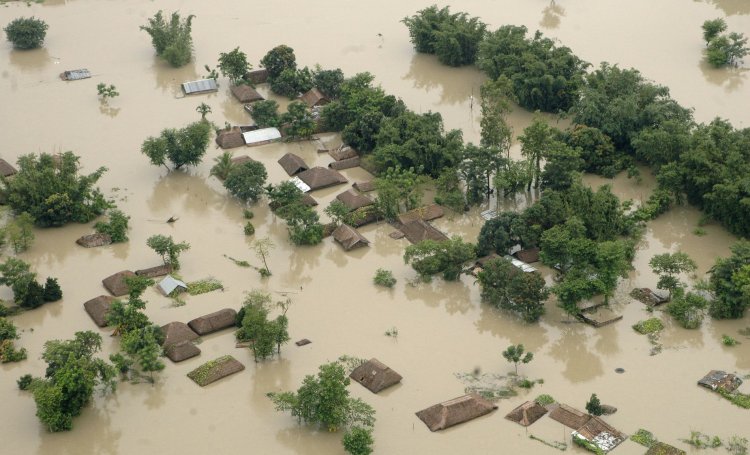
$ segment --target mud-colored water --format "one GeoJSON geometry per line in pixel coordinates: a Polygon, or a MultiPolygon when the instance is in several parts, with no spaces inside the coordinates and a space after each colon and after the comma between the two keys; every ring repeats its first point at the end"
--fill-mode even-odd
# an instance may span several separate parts
{"type": "MultiPolygon", "coordinates": [[[[66,299],[14,318],[24,331],[18,344],[29,350],[29,360],[0,367],[0,453],[17,454],[225,453],[249,450],[259,454],[341,454],[340,435],[316,432],[273,410],[266,392],[294,388],[320,364],[344,354],[378,358],[405,376],[402,384],[377,396],[354,384],[350,391],[377,408],[376,454],[553,453],[551,449],[529,439],[528,434],[559,441],[570,433],[548,418],[525,430],[501,417],[524,400],[544,392],[581,409],[592,391],[621,410],[606,420],[628,434],[643,426],[672,444],[692,429],[726,437],[733,434],[750,436],[748,413],[695,385],[696,380],[711,368],[750,373],[750,339],[730,349],[720,344],[720,338],[750,324],[748,320],[706,323],[701,330],[684,331],[664,316],[663,353],[652,357],[647,339],[634,333],[630,325],[650,315],[626,295],[630,287],[656,285],[647,263],[652,255],[680,249],[697,259],[701,277],[718,256],[726,255],[734,238],[718,226],[706,225],[707,236],[691,234],[701,215],[691,208],[678,208],[650,223],[639,247],[634,270],[621,285],[613,308],[624,315],[623,321],[599,330],[570,322],[551,301],[541,324],[530,326],[480,303],[478,288],[468,276],[458,283],[409,284],[416,274],[401,261],[406,241],[389,239],[390,226],[382,224],[361,229],[373,246],[346,254],[329,239],[313,248],[294,248],[288,243],[285,225],[261,203],[253,207],[256,237],[269,236],[277,243],[269,264],[274,276],[262,282],[254,271],[235,266],[224,255],[257,263],[242,232],[242,208],[208,172],[219,150],[211,147],[203,164],[187,171],[170,173],[150,165],[139,149],[145,137],[198,119],[195,107],[203,101],[213,107],[212,121],[246,124],[249,119],[228,92],[226,79],[218,94],[182,98],[178,83],[203,75],[203,64],[214,66],[219,53],[239,45],[255,62],[270,48],[282,42],[294,47],[301,64],[340,67],[348,74],[370,70],[386,90],[401,97],[415,111],[441,111],[447,128],[461,128],[467,141],[479,141],[478,106],[470,107],[484,76],[472,68],[452,69],[439,65],[433,57],[414,54],[401,19],[431,2],[347,2],[342,0],[241,2],[47,0],[43,5],[9,4],[0,9],[0,24],[20,15],[42,17],[50,26],[44,49],[22,53],[0,44],[0,123],[2,130],[2,157],[12,162],[23,153],[74,150],[87,170],[108,166],[100,185],[131,218],[130,243],[92,250],[78,248],[73,239],[92,230],[90,224],[38,231],[33,249],[22,255],[42,276],[59,276],[66,299]],[[293,297],[289,328],[293,339],[308,338],[314,342],[307,347],[286,346],[281,359],[255,365],[248,350],[235,349],[231,332],[204,337],[201,356],[165,369],[155,386],[122,384],[114,396],[96,397],[68,433],[50,435],[39,425],[31,396],[16,389],[15,380],[24,373],[43,374],[44,364],[39,358],[44,340],[71,337],[76,330],[97,330],[82,308],[82,302],[105,292],[99,280],[116,271],[156,265],[160,259],[144,246],[146,237],[160,232],[193,245],[183,256],[183,275],[188,281],[214,275],[225,283],[227,290],[188,298],[186,307],[172,308],[168,299],[148,290],[148,315],[158,324],[187,319],[225,307],[238,307],[245,291],[257,288],[293,297]],[[494,415],[433,435],[413,414],[424,407],[462,394],[464,386],[453,374],[478,369],[503,375],[512,369],[499,354],[509,343],[522,343],[537,355],[521,372],[546,382],[501,403],[494,415]],[[148,36],[137,29],[159,8],[194,14],[195,64],[173,70],[154,57],[148,36]],[[230,352],[248,367],[244,372],[201,390],[184,375],[204,361],[230,352]],[[379,290],[370,281],[378,267],[391,269],[399,281],[394,290],[379,290]],[[115,84],[122,95],[102,106],[94,88],[100,82],[115,84]],[[92,79],[64,84],[58,73],[86,66],[95,75],[92,79]],[[394,340],[383,333],[395,325],[400,335],[394,340]],[[173,215],[181,218],[172,226],[162,222],[173,215]]],[[[702,121],[720,116],[747,127],[749,90],[746,70],[711,70],[702,63],[701,22],[724,15],[731,30],[750,32],[750,9],[746,1],[617,1],[469,0],[458,6],[494,26],[510,22],[544,30],[590,62],[608,61],[638,68],[648,77],[672,88],[672,94],[702,121]]],[[[265,162],[271,183],[287,178],[275,161],[289,150],[313,165],[326,165],[331,159],[317,153],[315,143],[294,143],[235,150],[265,162]]],[[[655,184],[646,172],[640,184],[619,176],[613,182],[587,176],[589,184],[611,183],[619,196],[644,201],[655,184]]],[[[475,209],[466,216],[438,219],[437,227],[473,241],[483,222],[475,209]]],[[[517,134],[530,122],[531,114],[518,110],[509,119],[517,134]]],[[[322,208],[348,186],[313,192],[322,208]]],[[[642,454],[643,448],[629,441],[615,449],[622,454],[642,454]]],[[[351,182],[370,177],[360,169],[343,171],[351,182]]],[[[118,344],[103,329],[106,355],[118,344]]],[[[322,141],[337,144],[336,135],[325,135],[322,141]]]]}

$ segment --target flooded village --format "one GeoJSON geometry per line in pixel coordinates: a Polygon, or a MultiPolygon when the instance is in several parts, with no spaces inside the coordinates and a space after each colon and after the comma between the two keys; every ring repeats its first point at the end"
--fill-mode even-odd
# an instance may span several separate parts
{"type": "Polygon", "coordinates": [[[6,40],[0,49],[2,220],[7,239],[0,259],[2,312],[0,338],[0,454],[222,453],[239,450],[276,454],[571,453],[746,453],[750,436],[750,291],[746,171],[750,157],[747,57],[716,68],[708,58],[712,40],[750,32],[750,4],[741,0],[590,1],[474,0],[431,8],[432,2],[241,2],[48,0],[0,2],[0,24],[33,17],[47,24],[41,45],[30,50],[6,40]],[[22,183],[65,173],[96,177],[86,208],[54,198],[42,200],[22,183]],[[193,50],[161,41],[187,24],[193,50]],[[68,370],[63,359],[76,357],[88,367],[68,370]],[[555,79],[536,72],[540,67],[562,71],[555,79]]]}

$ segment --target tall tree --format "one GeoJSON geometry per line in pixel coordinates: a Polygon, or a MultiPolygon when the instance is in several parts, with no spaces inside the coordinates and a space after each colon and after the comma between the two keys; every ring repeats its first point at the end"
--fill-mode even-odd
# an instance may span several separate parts
{"type": "Polygon", "coordinates": [[[668,290],[670,297],[679,288],[684,287],[677,276],[682,273],[694,272],[697,268],[697,264],[684,252],[679,251],[674,253],[666,253],[653,256],[650,261],[649,265],[654,273],[660,276],[656,288],[668,290]]]}
{"type": "Polygon", "coordinates": [[[462,271],[462,265],[476,257],[476,247],[470,243],[465,243],[459,236],[455,236],[449,240],[445,241],[424,240],[416,244],[407,246],[404,255],[404,263],[410,263],[423,280],[429,281],[433,275],[440,273],[445,280],[452,281],[458,280],[462,271]]]}
{"type": "Polygon", "coordinates": [[[526,352],[523,343],[518,345],[510,345],[506,350],[502,352],[503,357],[510,363],[514,364],[516,375],[518,372],[518,364],[520,363],[527,364],[533,359],[534,355],[530,352],[526,352]]]}
{"type": "Polygon", "coordinates": [[[296,59],[294,51],[291,47],[284,45],[279,45],[270,50],[260,61],[261,65],[268,70],[269,78],[273,79],[277,77],[286,69],[296,70],[296,59]]]}
{"type": "Polygon", "coordinates": [[[179,270],[180,266],[179,257],[182,252],[189,249],[190,245],[186,242],[175,243],[172,236],[154,235],[147,239],[147,245],[162,257],[164,264],[167,264],[171,266],[173,270],[179,270]]]}
{"type": "Polygon", "coordinates": [[[143,143],[141,149],[142,153],[149,157],[151,164],[158,166],[162,165],[169,169],[165,162],[169,160],[175,170],[187,165],[195,165],[199,164],[206,152],[211,131],[211,123],[204,121],[199,121],[180,129],[166,129],[162,131],[159,137],[149,137],[143,143]]]}
{"type": "Polygon", "coordinates": [[[247,60],[246,54],[237,47],[228,53],[220,53],[218,66],[222,74],[223,75],[229,78],[232,84],[238,84],[243,82],[245,76],[250,70],[252,66],[250,64],[247,60]]]}
{"type": "Polygon", "coordinates": [[[173,12],[168,23],[165,19],[160,9],[153,17],[148,19],[148,25],[144,26],[139,26],[141,30],[145,31],[151,36],[152,42],[158,56],[164,59],[174,67],[180,67],[185,65],[191,60],[193,47],[191,34],[192,22],[195,16],[190,14],[183,21],[178,12],[173,12]]]}
{"type": "Polygon", "coordinates": [[[521,145],[521,153],[529,162],[531,174],[534,181],[534,187],[538,189],[541,179],[541,161],[551,148],[552,143],[556,141],[556,134],[540,114],[536,111],[531,125],[524,129],[523,134],[518,138],[521,145]]]}
{"type": "Polygon", "coordinates": [[[257,202],[263,194],[263,190],[267,177],[267,173],[264,165],[258,161],[252,160],[242,164],[232,167],[223,183],[225,188],[234,196],[245,202],[257,202]]]}

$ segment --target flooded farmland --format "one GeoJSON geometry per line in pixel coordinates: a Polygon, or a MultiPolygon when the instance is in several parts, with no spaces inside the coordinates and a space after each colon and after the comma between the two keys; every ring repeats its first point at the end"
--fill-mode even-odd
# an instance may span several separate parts
{"type": "MultiPolygon", "coordinates": [[[[713,435],[750,437],[750,414],[695,384],[711,368],[750,374],[750,339],[737,335],[750,321],[706,321],[700,330],[683,330],[663,314],[662,353],[651,357],[649,340],[631,330],[631,325],[650,316],[643,305],[627,296],[632,287],[654,287],[657,280],[647,266],[652,255],[680,250],[696,259],[700,279],[720,256],[727,256],[735,238],[718,225],[705,225],[706,236],[692,234],[702,214],[689,207],[677,208],[648,223],[629,277],[621,281],[612,306],[624,320],[599,329],[573,322],[551,300],[539,324],[530,325],[481,303],[478,286],[470,275],[457,282],[415,283],[416,273],[401,259],[408,241],[389,238],[393,228],[384,222],[360,229],[373,245],[346,253],[329,238],[316,247],[295,247],[289,242],[285,224],[262,201],[252,207],[257,238],[268,236],[276,243],[268,264],[273,276],[262,281],[254,270],[235,266],[226,256],[257,263],[243,230],[243,208],[208,171],[221,150],[211,144],[202,165],[173,173],[151,165],[139,149],[145,138],[199,119],[195,107],[203,101],[214,111],[207,117],[217,124],[248,124],[250,119],[230,93],[224,77],[218,93],[183,97],[179,84],[205,75],[203,64],[215,66],[218,54],[240,46],[254,64],[271,48],[282,43],[293,47],[300,65],[340,68],[348,75],[369,70],[388,93],[398,96],[415,112],[439,111],[447,128],[461,128],[466,142],[479,142],[479,108],[474,102],[485,76],[472,67],[447,68],[431,56],[415,54],[401,19],[428,5],[429,1],[348,2],[344,0],[249,2],[46,0],[43,4],[11,2],[0,5],[0,24],[21,16],[36,16],[50,24],[43,49],[17,52],[5,40],[0,47],[0,156],[12,163],[22,154],[71,150],[81,157],[84,173],[105,165],[108,169],[98,185],[132,219],[128,243],[83,250],[74,241],[92,230],[93,223],[37,231],[34,246],[21,255],[41,277],[58,276],[65,299],[12,318],[22,331],[18,346],[28,349],[28,360],[0,366],[0,453],[15,454],[227,453],[242,450],[268,454],[343,454],[339,435],[298,425],[288,414],[275,412],[265,393],[294,389],[321,364],[345,354],[366,358],[376,357],[404,376],[403,383],[375,396],[355,383],[349,390],[376,408],[375,454],[531,454],[556,452],[528,437],[530,433],[548,440],[569,440],[570,430],[547,418],[526,429],[502,418],[514,407],[543,393],[580,409],[592,393],[620,410],[606,421],[627,435],[646,427],[665,442],[690,450],[678,440],[697,430],[713,435]],[[239,308],[245,292],[255,289],[292,297],[289,329],[292,340],[310,338],[308,347],[286,346],[280,358],[255,365],[249,349],[236,349],[234,335],[228,331],[203,337],[200,356],[165,368],[154,385],[121,383],[115,395],[96,396],[68,432],[51,434],[39,423],[31,394],[17,390],[16,379],[23,374],[43,375],[45,366],[40,357],[45,340],[71,338],[76,330],[97,330],[104,338],[104,355],[116,351],[118,342],[107,329],[97,329],[81,304],[105,292],[100,280],[118,271],[156,266],[161,259],[144,244],[154,234],[170,235],[193,246],[183,254],[181,275],[190,281],[213,276],[223,281],[226,290],[185,298],[187,305],[178,308],[151,288],[146,292],[147,314],[157,324],[188,320],[226,307],[239,308]],[[449,430],[431,434],[414,412],[464,393],[465,384],[455,376],[478,369],[485,374],[507,374],[512,368],[500,354],[510,344],[523,343],[536,357],[521,372],[544,383],[498,403],[497,412],[449,430]],[[137,29],[159,9],[193,15],[194,62],[175,70],[155,56],[148,35],[137,29]],[[202,389],[184,375],[205,361],[230,353],[247,367],[243,372],[202,389]],[[377,268],[391,269],[399,283],[390,291],[373,286],[372,278],[377,268]],[[103,106],[96,97],[96,83],[116,84],[121,95],[103,106]],[[65,83],[57,75],[77,67],[92,70],[92,79],[65,83]],[[720,342],[723,334],[732,335],[743,343],[727,348],[720,342]],[[396,338],[383,335],[392,326],[399,330],[396,338]]],[[[584,60],[638,68],[647,77],[670,88],[672,96],[703,122],[719,116],[739,127],[750,126],[748,67],[717,70],[704,65],[700,25],[707,19],[724,16],[731,30],[750,33],[750,3],[742,0],[580,1],[515,0],[467,0],[451,7],[478,16],[490,25],[521,24],[560,40],[584,60]]],[[[276,161],[287,152],[297,153],[310,165],[328,166],[330,156],[317,153],[318,142],[298,142],[234,150],[265,163],[271,184],[288,178],[276,161]]],[[[622,199],[645,200],[656,184],[644,168],[640,184],[622,174],[612,181],[587,175],[589,185],[610,184],[622,199]]],[[[476,208],[465,215],[443,217],[433,224],[443,231],[474,242],[483,222],[476,208]]],[[[313,192],[320,212],[349,184],[313,192]]],[[[532,114],[517,108],[509,117],[516,135],[531,122],[532,114]]],[[[645,448],[627,440],[613,453],[642,454],[645,448]]],[[[342,170],[350,183],[371,178],[363,169],[342,170]]],[[[335,146],[341,142],[336,134],[324,134],[320,141],[335,146]]],[[[4,286],[0,299],[13,298],[4,286]]]]}

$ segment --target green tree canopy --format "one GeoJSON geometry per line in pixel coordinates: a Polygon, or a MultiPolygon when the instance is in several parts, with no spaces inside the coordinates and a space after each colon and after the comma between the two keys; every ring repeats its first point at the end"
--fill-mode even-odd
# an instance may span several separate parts
{"type": "Polygon", "coordinates": [[[225,188],[234,196],[245,202],[257,202],[263,194],[263,190],[267,177],[267,173],[264,165],[258,161],[252,160],[242,164],[232,167],[224,181],[225,188]]]}
{"type": "Polygon", "coordinates": [[[279,45],[270,50],[260,61],[261,65],[268,70],[269,78],[273,79],[277,77],[286,69],[296,70],[296,59],[294,51],[291,47],[284,45],[279,45]]]}
{"type": "Polygon", "coordinates": [[[407,27],[413,43],[417,52],[436,54],[441,63],[452,66],[460,66],[474,63],[479,45],[485,34],[486,25],[474,17],[470,17],[465,12],[451,14],[447,6],[441,9],[434,5],[417,12],[414,16],[404,18],[402,21],[407,27]]]}
{"type": "Polygon", "coordinates": [[[190,245],[186,242],[175,243],[172,236],[154,235],[147,239],[147,245],[157,253],[160,255],[165,264],[167,264],[171,266],[173,270],[179,270],[180,266],[179,259],[179,255],[184,251],[189,249],[190,245]]]}
{"type": "Polygon", "coordinates": [[[506,350],[502,352],[503,357],[510,363],[513,363],[515,367],[515,373],[518,374],[518,363],[528,364],[533,358],[535,356],[530,352],[526,352],[523,343],[518,345],[510,345],[506,350]]]}
{"type": "Polygon", "coordinates": [[[671,296],[678,288],[682,288],[685,286],[679,280],[677,276],[682,273],[694,272],[697,268],[697,264],[685,253],[679,251],[674,253],[665,253],[656,255],[651,258],[649,264],[653,272],[659,276],[659,280],[656,288],[668,290],[671,296]]]}
{"type": "Polygon", "coordinates": [[[261,128],[280,126],[278,110],[278,103],[274,100],[260,100],[262,101],[257,101],[251,104],[252,108],[250,112],[252,118],[256,125],[261,128]]]}
{"type": "Polygon", "coordinates": [[[44,21],[33,17],[28,18],[20,17],[12,21],[3,29],[6,33],[7,40],[11,42],[16,49],[32,49],[41,47],[45,39],[48,26],[44,21]]]}
{"type": "Polygon", "coordinates": [[[476,247],[470,243],[465,243],[459,236],[455,236],[449,240],[445,241],[424,240],[416,244],[407,246],[404,255],[404,262],[411,264],[413,269],[418,273],[423,280],[429,281],[433,275],[440,273],[446,281],[454,281],[459,279],[463,265],[467,262],[476,258],[476,247]]]}
{"type": "Polygon", "coordinates": [[[549,297],[549,291],[546,287],[544,279],[540,274],[535,272],[527,273],[520,270],[505,258],[498,258],[486,262],[478,276],[478,280],[482,288],[481,295],[483,300],[497,307],[516,313],[527,322],[536,322],[545,312],[544,302],[549,297]]]}
{"type": "Polygon", "coordinates": [[[149,137],[143,143],[141,149],[142,153],[149,157],[151,164],[158,166],[162,165],[168,168],[165,161],[169,160],[172,164],[174,169],[178,169],[183,166],[199,164],[206,152],[211,131],[211,124],[205,121],[198,121],[180,129],[166,129],[162,131],[159,137],[149,137]]]}
{"type": "Polygon", "coordinates": [[[252,66],[250,64],[247,60],[246,54],[237,47],[228,53],[220,53],[218,66],[222,74],[223,75],[229,78],[232,84],[236,84],[240,83],[244,80],[244,76],[250,71],[252,66]]]}
{"type": "Polygon", "coordinates": [[[153,46],[156,51],[157,55],[161,57],[174,67],[180,67],[185,65],[191,60],[193,47],[191,34],[192,22],[194,15],[190,15],[182,21],[179,12],[173,12],[168,22],[165,19],[161,9],[153,17],[148,19],[148,25],[144,26],[140,26],[140,29],[147,32],[151,37],[153,46]]]}
{"type": "Polygon", "coordinates": [[[737,319],[742,318],[746,310],[750,305],[750,241],[741,240],[731,247],[732,255],[728,258],[719,258],[710,271],[710,286],[716,297],[710,304],[709,311],[712,317],[719,319],[737,319]]]}
{"type": "Polygon", "coordinates": [[[310,139],[316,130],[316,125],[311,112],[306,104],[300,101],[292,101],[287,108],[287,112],[281,115],[279,122],[284,125],[285,132],[288,138],[293,139],[310,139]]]}
{"type": "Polygon", "coordinates": [[[722,18],[718,18],[711,20],[706,20],[702,25],[703,33],[703,37],[707,45],[715,38],[727,29],[727,25],[726,21],[722,18]]]}

